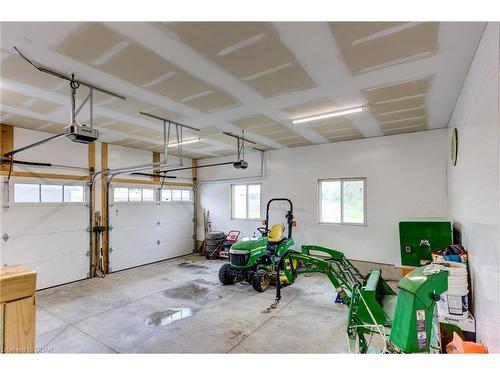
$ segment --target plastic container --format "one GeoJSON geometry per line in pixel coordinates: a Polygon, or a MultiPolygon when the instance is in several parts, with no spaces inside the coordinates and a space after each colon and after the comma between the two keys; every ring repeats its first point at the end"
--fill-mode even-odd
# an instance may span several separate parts
{"type": "Polygon", "coordinates": [[[446,347],[446,354],[488,354],[488,349],[484,344],[480,343],[476,343],[468,341],[464,341],[455,331],[453,334],[453,339],[446,347]]]}
{"type": "Polygon", "coordinates": [[[468,297],[468,292],[467,269],[465,264],[454,262],[446,262],[441,264],[448,272],[448,290],[442,294],[440,299],[437,304],[438,310],[438,315],[456,319],[466,319],[468,316],[468,308],[469,304],[468,297]]]}

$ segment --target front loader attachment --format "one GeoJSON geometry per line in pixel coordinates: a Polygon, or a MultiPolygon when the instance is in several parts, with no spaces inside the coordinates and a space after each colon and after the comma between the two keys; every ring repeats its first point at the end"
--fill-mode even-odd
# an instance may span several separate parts
{"type": "MultiPolygon", "coordinates": [[[[293,283],[298,275],[304,273],[322,273],[326,275],[341,297],[344,304],[349,304],[351,294],[355,285],[363,285],[364,278],[354,265],[346,258],[342,252],[326,247],[315,245],[302,245],[301,252],[292,250],[288,250],[277,259],[276,259],[278,275],[283,271],[289,284],[293,283]]],[[[275,303],[275,307],[280,298],[280,283],[277,283],[277,294],[275,303]]]]}
{"type": "Polygon", "coordinates": [[[398,282],[399,295],[392,291],[380,277],[380,270],[373,270],[368,277],[365,286],[354,289],[349,310],[347,331],[351,349],[357,340],[359,353],[367,353],[374,334],[378,334],[382,338],[383,344],[382,352],[423,353],[439,351],[438,338],[438,329],[435,325],[435,316],[436,302],[439,298],[439,295],[447,290],[447,272],[433,265],[417,268],[398,282]],[[374,284],[378,277],[378,283],[374,284]]]}
{"type": "Polygon", "coordinates": [[[326,275],[342,299],[343,303],[349,306],[347,328],[349,350],[364,353],[373,350],[375,336],[381,339],[382,347],[380,352],[402,352],[406,353],[427,352],[432,351],[435,334],[433,318],[436,301],[441,293],[447,290],[447,274],[440,269],[432,266],[417,268],[400,281],[398,285],[400,291],[398,296],[382,277],[380,269],[373,269],[365,278],[359,271],[340,251],[317,245],[303,245],[300,252],[288,250],[276,259],[277,280],[276,299],[269,309],[275,308],[279,303],[281,296],[280,274],[284,273],[289,283],[293,283],[298,275],[304,273],[322,273],[326,275]]]}

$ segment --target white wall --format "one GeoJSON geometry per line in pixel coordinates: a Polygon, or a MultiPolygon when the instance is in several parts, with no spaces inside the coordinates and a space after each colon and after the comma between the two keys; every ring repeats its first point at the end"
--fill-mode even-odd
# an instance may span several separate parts
{"type": "Polygon", "coordinates": [[[448,186],[449,214],[461,230],[464,244],[469,252],[473,291],[474,309],[479,339],[487,344],[492,352],[500,352],[500,303],[499,184],[499,23],[489,23],[479,46],[448,126],[458,128],[459,143],[458,148],[458,165],[448,167],[448,186]]]}
{"type": "MultiPolygon", "coordinates": [[[[312,243],[326,245],[343,251],[349,258],[393,264],[400,263],[398,223],[401,219],[426,217],[433,218],[446,216],[446,166],[448,154],[447,129],[424,132],[272,151],[265,153],[265,175],[262,179],[262,215],[268,199],[279,196],[290,198],[294,204],[294,212],[297,222],[294,238],[297,244],[312,243]],[[318,224],[318,200],[317,193],[318,179],[335,177],[367,177],[367,227],[318,224]]],[[[259,225],[259,221],[231,220],[230,182],[202,184],[199,189],[200,204],[197,219],[202,223],[202,209],[210,210],[212,229],[220,230],[240,229],[247,235],[251,235],[259,225]]],[[[229,166],[199,170],[199,180],[233,177],[245,177],[259,175],[259,154],[249,154],[250,169],[245,171],[236,170],[229,166]]],[[[203,226],[199,225],[198,238],[203,239],[203,226]]],[[[210,159],[203,162],[210,163],[220,159],[210,159]]],[[[277,220],[285,221],[281,215],[277,220]]]]}

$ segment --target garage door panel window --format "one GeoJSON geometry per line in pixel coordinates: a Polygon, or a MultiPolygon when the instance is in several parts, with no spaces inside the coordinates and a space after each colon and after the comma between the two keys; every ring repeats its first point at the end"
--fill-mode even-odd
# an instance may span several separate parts
{"type": "Polygon", "coordinates": [[[192,191],[187,189],[163,189],[161,192],[161,201],[164,202],[191,202],[192,200],[192,191]]]}
{"type": "Polygon", "coordinates": [[[232,219],[253,219],[257,220],[260,219],[261,211],[261,184],[239,184],[237,185],[232,185],[232,219]]]}
{"type": "Polygon", "coordinates": [[[182,194],[181,190],[172,190],[172,201],[181,201],[182,199],[182,194]]]}
{"type": "Polygon", "coordinates": [[[14,184],[14,202],[19,203],[40,203],[40,184],[14,184]]]}
{"type": "Polygon", "coordinates": [[[157,202],[156,193],[158,191],[160,202],[192,202],[192,191],[188,189],[162,189],[160,192],[158,189],[148,188],[124,187],[115,187],[113,190],[113,202],[118,203],[128,202],[135,203],[150,203],[157,202]]]}
{"type": "Polygon", "coordinates": [[[191,192],[188,190],[182,190],[181,197],[182,197],[182,201],[191,201],[191,192]]]}
{"type": "Polygon", "coordinates": [[[41,202],[46,203],[61,203],[63,200],[63,187],[60,185],[41,185],[41,202]]]}
{"type": "Polygon", "coordinates": [[[169,189],[163,189],[161,192],[161,201],[164,202],[168,202],[172,201],[172,191],[169,189]]]}
{"type": "Polygon", "coordinates": [[[67,202],[84,202],[84,187],[82,186],[64,186],[64,201],[67,202]]]}
{"type": "Polygon", "coordinates": [[[319,180],[319,223],[324,224],[366,225],[366,178],[344,179],[339,179],[319,180]]]}
{"type": "Polygon", "coordinates": [[[114,188],[113,193],[114,198],[114,202],[128,202],[128,188],[124,188],[120,187],[121,188],[114,188]]]}
{"type": "Polygon", "coordinates": [[[141,189],[139,188],[129,188],[129,202],[141,202],[142,199],[141,194],[141,189]]]}
{"type": "Polygon", "coordinates": [[[37,204],[54,203],[85,203],[85,186],[77,185],[38,184],[15,183],[14,186],[14,193],[13,197],[14,203],[33,203],[37,204]]]}
{"type": "Polygon", "coordinates": [[[140,202],[150,203],[155,202],[155,189],[151,188],[122,187],[113,187],[113,202],[118,203],[130,202],[133,203],[142,203],[140,202]]]}
{"type": "Polygon", "coordinates": [[[154,193],[154,189],[142,189],[142,201],[147,202],[154,202],[155,195],[154,193]]]}

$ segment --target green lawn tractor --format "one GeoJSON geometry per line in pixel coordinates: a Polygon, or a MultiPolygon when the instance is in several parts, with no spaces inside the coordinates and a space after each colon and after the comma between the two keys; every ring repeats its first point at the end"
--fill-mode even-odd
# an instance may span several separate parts
{"type": "MultiPolygon", "coordinates": [[[[295,224],[293,213],[293,204],[288,198],[273,198],[267,203],[266,212],[266,218],[262,223],[266,226],[257,228],[262,236],[246,238],[238,242],[232,246],[229,252],[230,263],[222,265],[219,271],[219,279],[225,285],[233,284],[236,281],[246,281],[251,284],[256,291],[262,292],[266,290],[271,283],[276,283],[276,259],[280,259],[283,254],[290,250],[295,243],[292,237],[292,229],[295,224]],[[271,204],[279,201],[283,201],[288,203],[289,207],[285,215],[287,227],[287,232],[285,236],[285,226],[282,224],[273,224],[269,230],[269,212],[271,204]]],[[[283,270],[280,273],[281,282],[286,285],[288,281],[283,270]]],[[[291,270],[292,267],[286,259],[284,266],[291,270]]]]}

